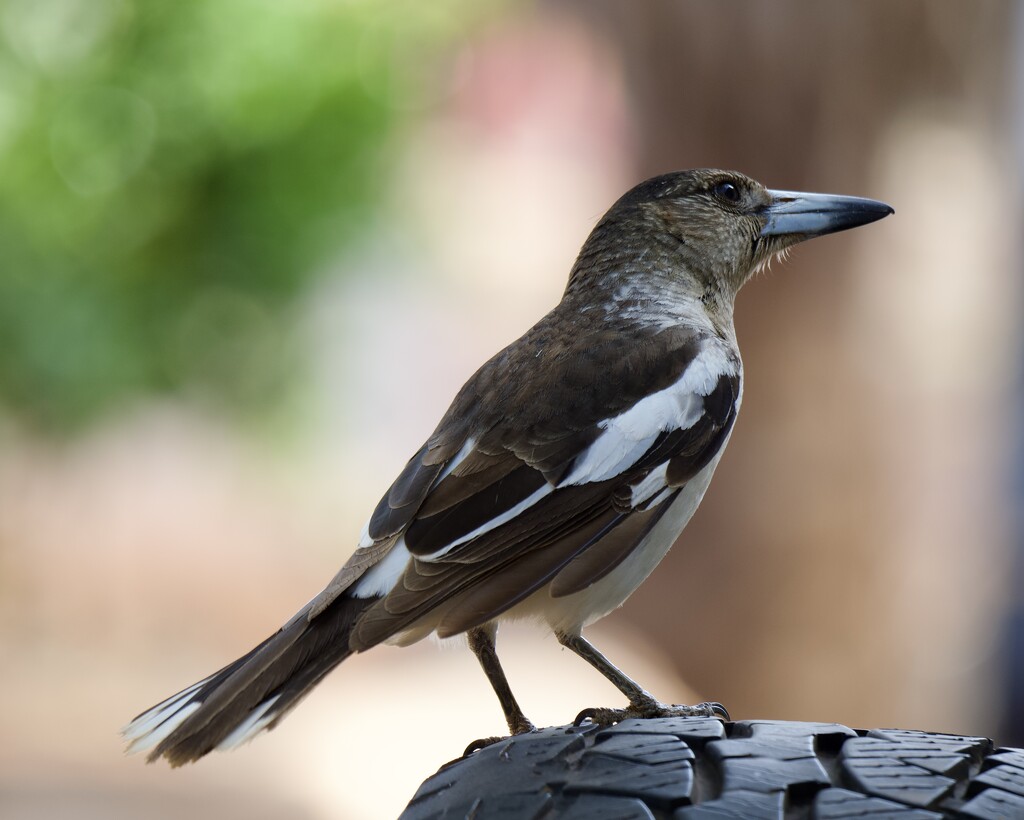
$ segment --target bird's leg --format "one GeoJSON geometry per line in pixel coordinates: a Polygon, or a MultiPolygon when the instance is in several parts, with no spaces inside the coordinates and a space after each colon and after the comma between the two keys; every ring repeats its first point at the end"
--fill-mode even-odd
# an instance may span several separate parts
{"type": "Polygon", "coordinates": [[[718,702],[707,702],[692,706],[662,704],[638,684],[622,672],[580,634],[569,634],[558,632],[557,637],[560,643],[589,663],[603,675],[627,697],[630,705],[625,709],[593,708],[584,710],[575,718],[577,724],[587,719],[600,724],[614,723],[630,717],[640,718],[682,716],[722,717],[729,719],[728,711],[718,702]]]}
{"type": "MultiPolygon", "coordinates": [[[[473,651],[497,696],[505,716],[511,734],[515,735],[532,731],[536,728],[525,715],[515,699],[496,654],[494,639],[496,628],[492,625],[469,630],[467,634],[469,646],[473,651]]],[[[496,737],[476,740],[467,747],[465,755],[500,739],[496,737]]]]}

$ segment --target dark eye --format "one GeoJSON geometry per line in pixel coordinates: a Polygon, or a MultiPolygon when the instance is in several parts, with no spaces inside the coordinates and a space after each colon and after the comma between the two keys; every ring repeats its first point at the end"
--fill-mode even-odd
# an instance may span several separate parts
{"type": "Polygon", "coordinates": [[[741,197],[739,188],[733,183],[725,181],[717,183],[713,189],[714,195],[720,199],[732,203],[739,202],[741,197]]]}

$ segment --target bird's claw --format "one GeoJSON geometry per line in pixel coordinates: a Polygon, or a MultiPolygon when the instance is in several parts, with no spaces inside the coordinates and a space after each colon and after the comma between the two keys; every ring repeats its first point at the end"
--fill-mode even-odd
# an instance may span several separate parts
{"type": "Polygon", "coordinates": [[[512,739],[520,735],[536,731],[535,725],[524,716],[511,725],[512,733],[507,736],[494,736],[478,739],[471,742],[464,751],[462,756],[465,757],[488,746],[498,742],[512,739]]]}
{"type": "Polygon", "coordinates": [[[624,709],[598,707],[585,709],[578,714],[573,725],[578,726],[588,720],[599,725],[609,725],[631,718],[645,719],[663,717],[715,717],[730,721],[728,710],[719,702],[704,702],[693,706],[679,705],[667,705],[653,701],[649,703],[632,704],[624,709]]]}
{"type": "Polygon", "coordinates": [[[466,747],[462,754],[463,757],[467,757],[475,752],[502,740],[506,739],[506,737],[498,736],[494,736],[490,737],[482,738],[473,741],[466,747]]]}
{"type": "Polygon", "coordinates": [[[710,717],[719,717],[727,721],[731,720],[730,714],[725,706],[719,702],[704,702],[699,706],[708,707],[711,711],[710,717]]]}

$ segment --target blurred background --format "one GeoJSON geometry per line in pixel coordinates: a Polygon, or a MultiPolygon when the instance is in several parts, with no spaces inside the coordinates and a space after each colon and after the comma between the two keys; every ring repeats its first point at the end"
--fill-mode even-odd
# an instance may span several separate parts
{"type": "MultiPolygon", "coordinates": [[[[423,779],[475,738],[503,731],[499,707],[470,653],[424,644],[352,658],[276,731],[244,749],[177,772],[124,757],[117,729],[143,709],[239,655],[275,629],[328,580],[351,550],[368,513],[474,368],[553,306],[588,229],[622,191],[651,174],[701,165],[739,169],[774,187],[872,196],[894,204],[895,218],[804,246],[741,294],[736,319],[747,371],[744,411],[705,502],[675,549],[626,607],[589,631],[602,650],[666,701],[723,700],[737,717],[827,721],[985,735],[1024,746],[1024,457],[1021,196],[1024,173],[1024,6],[1005,0],[867,0],[858,4],[693,0],[432,0],[215,0],[201,4],[134,0],[0,0],[0,812],[4,817],[319,818],[395,816],[423,779]]],[[[527,624],[502,633],[498,646],[524,709],[539,724],[567,723],[583,707],[622,700],[606,683],[527,624]]]]}

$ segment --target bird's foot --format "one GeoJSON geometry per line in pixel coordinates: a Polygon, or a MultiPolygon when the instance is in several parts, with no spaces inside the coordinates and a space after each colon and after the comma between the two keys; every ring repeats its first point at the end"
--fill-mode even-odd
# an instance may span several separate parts
{"type": "Polygon", "coordinates": [[[490,736],[492,737],[480,738],[475,740],[470,743],[463,752],[461,756],[466,757],[486,747],[505,739],[508,736],[490,736]]]}
{"type": "Polygon", "coordinates": [[[623,709],[597,707],[582,710],[573,723],[578,726],[587,721],[601,725],[609,725],[631,718],[646,719],[664,717],[715,717],[730,720],[729,713],[720,702],[705,702],[692,706],[663,704],[653,700],[634,703],[623,709]]]}
{"type": "Polygon", "coordinates": [[[471,742],[466,748],[463,753],[463,757],[467,756],[471,754],[495,743],[509,739],[519,735],[535,731],[537,730],[533,723],[524,717],[517,721],[514,725],[510,726],[511,735],[507,736],[494,736],[478,739],[471,742]]]}

